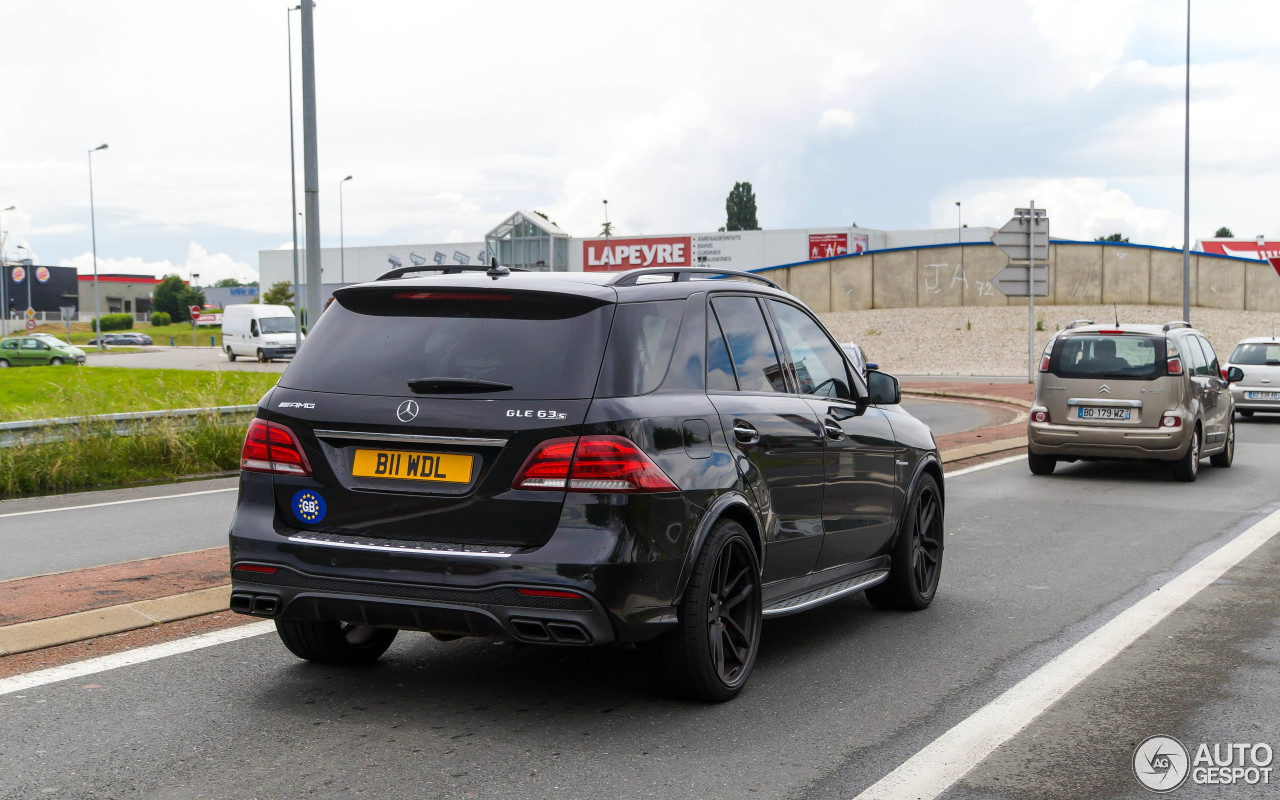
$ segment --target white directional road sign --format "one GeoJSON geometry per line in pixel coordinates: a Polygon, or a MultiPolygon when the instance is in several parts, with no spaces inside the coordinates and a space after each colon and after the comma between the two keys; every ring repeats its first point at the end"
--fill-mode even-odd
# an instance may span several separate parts
{"type": "Polygon", "coordinates": [[[1005,225],[992,235],[992,242],[1010,258],[1016,261],[1029,261],[1029,234],[1035,248],[1034,257],[1035,261],[1047,261],[1049,253],[1049,226],[1048,219],[1042,216],[1043,210],[1037,208],[1035,218],[1025,209],[1018,209],[1017,212],[1028,212],[1012,218],[1005,225]]]}
{"type": "MultiPolygon", "coordinates": [[[[1030,297],[1030,283],[1028,275],[1031,268],[1025,264],[1010,264],[1005,267],[992,279],[991,284],[999,291],[1008,297],[1030,297]]],[[[1035,296],[1042,297],[1048,296],[1049,279],[1048,264],[1038,264],[1034,267],[1035,275],[1035,296]]]]}

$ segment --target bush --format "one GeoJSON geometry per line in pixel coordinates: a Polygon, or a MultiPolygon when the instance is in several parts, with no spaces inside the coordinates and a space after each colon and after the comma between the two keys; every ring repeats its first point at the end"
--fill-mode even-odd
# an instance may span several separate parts
{"type": "Polygon", "coordinates": [[[150,316],[150,324],[154,327],[161,327],[171,325],[171,317],[169,313],[160,311],[161,312],[153,312],[150,316]]]}
{"type": "Polygon", "coordinates": [[[110,314],[102,316],[99,320],[100,330],[104,332],[111,331],[127,330],[132,329],[134,322],[134,317],[130,314],[120,313],[122,314],[110,314]]]}

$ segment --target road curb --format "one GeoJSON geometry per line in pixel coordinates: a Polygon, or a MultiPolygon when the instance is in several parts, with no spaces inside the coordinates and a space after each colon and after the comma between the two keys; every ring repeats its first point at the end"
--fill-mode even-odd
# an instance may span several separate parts
{"type": "Polygon", "coordinates": [[[1032,402],[1018,398],[996,395],[973,393],[944,392],[903,388],[902,394],[928,398],[929,397],[964,399],[995,402],[1027,408],[1032,407],[1032,402]]]}
{"type": "Polygon", "coordinates": [[[225,611],[229,608],[230,584],[222,586],[159,598],[141,601],[12,625],[0,628],[0,655],[11,655],[138,629],[173,621],[225,611]]]}
{"type": "Polygon", "coordinates": [[[1015,450],[1024,451],[1028,444],[1027,437],[1015,437],[1005,439],[989,441],[943,451],[939,454],[944,465],[973,458],[992,455],[1015,450]]]}

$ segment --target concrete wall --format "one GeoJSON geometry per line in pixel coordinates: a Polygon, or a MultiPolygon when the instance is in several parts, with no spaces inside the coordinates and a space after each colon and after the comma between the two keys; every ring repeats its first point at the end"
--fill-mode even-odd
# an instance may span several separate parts
{"type": "MultiPolygon", "coordinates": [[[[766,270],[762,272],[820,312],[880,308],[1026,305],[1024,298],[1007,298],[992,286],[991,279],[1008,263],[1008,258],[993,245],[967,244],[890,250],[766,270]]],[[[1085,242],[1053,242],[1050,247],[1050,297],[1037,298],[1037,305],[1089,305],[1104,304],[1181,306],[1183,259],[1181,252],[1147,247],[1085,242]]],[[[1191,302],[1193,306],[1280,312],[1280,278],[1269,264],[1196,253],[1191,256],[1191,302]]]]}

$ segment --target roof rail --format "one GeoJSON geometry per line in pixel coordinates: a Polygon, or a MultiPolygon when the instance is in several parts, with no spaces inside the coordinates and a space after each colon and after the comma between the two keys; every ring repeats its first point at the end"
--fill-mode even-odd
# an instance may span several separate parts
{"type": "Polygon", "coordinates": [[[1176,327],[1191,328],[1190,322],[1178,320],[1176,321],[1171,321],[1163,325],[1162,331],[1166,332],[1176,327]]]}
{"type": "Polygon", "coordinates": [[[469,272],[488,272],[494,269],[504,270],[508,272],[531,272],[527,268],[499,266],[496,263],[491,265],[427,265],[402,267],[391,270],[379,276],[376,280],[379,281],[395,279],[414,273],[435,272],[443,275],[457,274],[469,272]]]}
{"type": "Polygon", "coordinates": [[[647,275],[672,275],[671,282],[690,281],[693,274],[743,278],[757,281],[780,291],[784,291],[781,286],[769,279],[755,273],[750,272],[701,267],[682,267],[674,268],[653,267],[630,269],[605,283],[609,286],[624,286],[637,284],[640,277],[647,275]]]}
{"type": "Polygon", "coordinates": [[[1065,326],[1064,330],[1070,330],[1076,327],[1095,324],[1092,319],[1078,319],[1070,322],[1065,326]]]}

